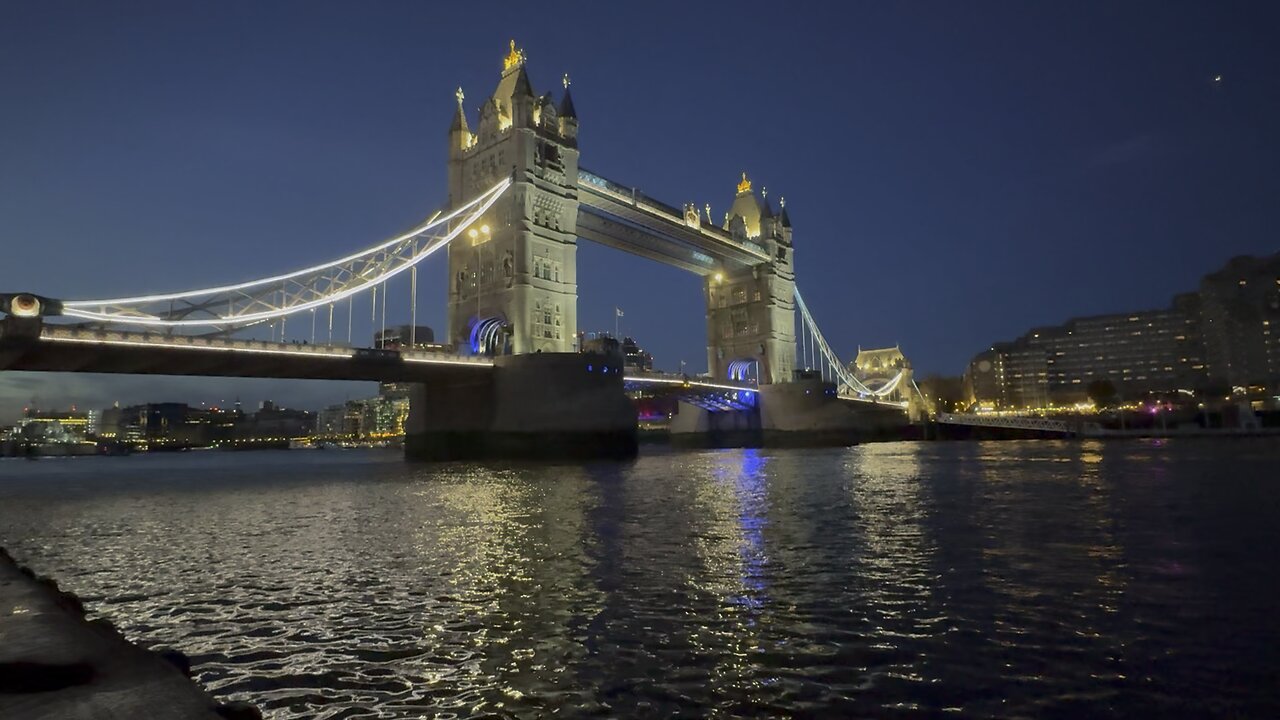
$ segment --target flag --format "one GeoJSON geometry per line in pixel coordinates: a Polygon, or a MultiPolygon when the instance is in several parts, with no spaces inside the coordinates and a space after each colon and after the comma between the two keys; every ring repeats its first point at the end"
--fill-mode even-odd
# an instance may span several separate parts
{"type": "Polygon", "coordinates": [[[616,307],[615,308],[616,317],[623,317],[624,313],[620,308],[616,307]]]}

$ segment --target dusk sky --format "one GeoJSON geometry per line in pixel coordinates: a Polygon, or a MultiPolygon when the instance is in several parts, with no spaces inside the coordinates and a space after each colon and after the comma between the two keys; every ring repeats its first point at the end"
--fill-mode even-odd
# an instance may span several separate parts
{"type": "MultiPolygon", "coordinates": [[[[561,93],[560,76],[569,72],[580,123],[581,165],[677,206],[692,201],[723,214],[743,170],[774,199],[784,195],[795,229],[797,283],[834,349],[848,361],[858,348],[899,344],[920,373],[960,374],[970,356],[996,342],[1072,316],[1160,307],[1234,256],[1280,250],[1280,4],[1272,2],[984,3],[630,3],[14,2],[0,4],[0,289],[75,299],[193,288],[273,274],[347,254],[416,223],[446,202],[446,135],[460,84],[470,116],[496,85],[509,38],[525,49],[535,91],[561,93]]],[[[660,368],[706,368],[705,313],[697,277],[584,242],[578,248],[580,330],[613,330],[613,307],[624,308],[623,329],[653,353],[660,368]]],[[[9,419],[33,396],[44,406],[148,401],[275,400],[304,408],[372,394],[370,384],[54,375],[2,373],[0,419],[9,419]]],[[[419,320],[444,333],[445,258],[438,255],[421,276],[419,320]]],[[[389,322],[408,322],[408,288],[389,307],[389,322]]],[[[357,335],[368,343],[367,308],[357,335]]]]}

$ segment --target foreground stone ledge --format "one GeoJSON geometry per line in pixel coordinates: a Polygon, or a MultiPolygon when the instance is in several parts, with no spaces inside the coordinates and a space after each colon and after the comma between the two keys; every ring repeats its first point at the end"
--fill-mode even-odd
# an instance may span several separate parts
{"type": "Polygon", "coordinates": [[[129,642],[106,620],[86,621],[83,605],[75,595],[58,589],[57,583],[16,564],[6,551],[0,548],[0,718],[7,720],[70,720],[142,718],[169,719],[245,720],[262,717],[257,709],[244,703],[220,704],[188,677],[188,658],[176,651],[151,652],[129,642]]]}

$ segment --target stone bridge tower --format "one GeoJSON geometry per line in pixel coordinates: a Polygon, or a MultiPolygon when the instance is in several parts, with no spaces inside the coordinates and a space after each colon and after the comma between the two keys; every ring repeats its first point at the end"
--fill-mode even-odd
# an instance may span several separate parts
{"type": "Polygon", "coordinates": [[[449,201],[453,207],[469,201],[505,177],[511,177],[514,185],[482,218],[449,245],[448,338],[453,346],[485,354],[513,354],[572,351],[576,340],[576,238],[578,157],[576,114],[565,75],[563,97],[557,105],[550,94],[535,95],[526,70],[524,53],[512,42],[497,88],[481,105],[475,132],[470,129],[459,88],[457,110],[449,132],[449,201]]]}
{"type": "Polygon", "coordinates": [[[732,272],[723,272],[707,276],[705,281],[708,346],[708,367],[713,377],[724,379],[756,379],[761,385],[792,381],[796,355],[794,286],[795,282],[791,224],[783,200],[779,212],[775,213],[765,195],[756,195],[744,172],[733,204],[726,217],[725,227],[736,241],[762,249],[770,259],[752,267],[732,272]]]}

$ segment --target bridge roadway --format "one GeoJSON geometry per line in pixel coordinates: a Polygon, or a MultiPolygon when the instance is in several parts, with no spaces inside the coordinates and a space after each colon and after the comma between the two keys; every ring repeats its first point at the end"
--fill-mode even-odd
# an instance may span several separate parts
{"type": "MultiPolygon", "coordinates": [[[[90,329],[46,324],[39,328],[28,323],[26,333],[13,317],[0,322],[0,370],[277,378],[404,382],[435,382],[467,379],[494,368],[490,358],[421,350],[386,350],[208,337],[198,337],[90,329]]],[[[750,383],[719,382],[673,374],[644,372],[624,375],[624,384],[630,389],[649,389],[718,398],[711,402],[720,409],[739,409],[755,404],[744,397],[757,391],[750,383]]]]}

